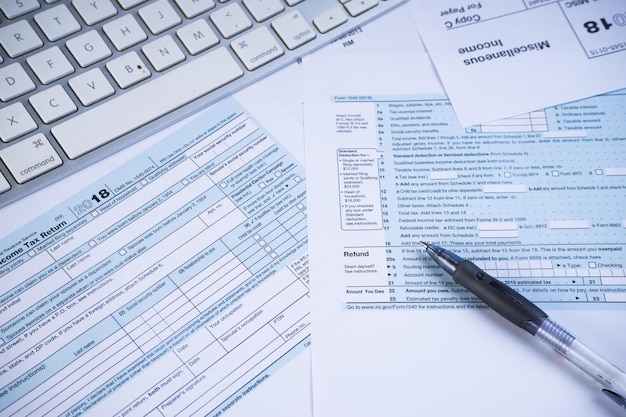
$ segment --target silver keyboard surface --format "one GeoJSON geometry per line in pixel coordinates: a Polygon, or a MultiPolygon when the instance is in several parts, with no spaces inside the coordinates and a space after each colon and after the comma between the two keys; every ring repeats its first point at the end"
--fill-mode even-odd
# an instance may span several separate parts
{"type": "Polygon", "coordinates": [[[309,53],[400,4],[405,0],[0,0],[0,207],[18,199],[83,168],[248,85],[309,53]]]}

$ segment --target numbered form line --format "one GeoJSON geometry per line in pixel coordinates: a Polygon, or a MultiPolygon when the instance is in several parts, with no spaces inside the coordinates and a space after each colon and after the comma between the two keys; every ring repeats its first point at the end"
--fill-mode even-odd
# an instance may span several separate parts
{"type": "MultiPolygon", "coordinates": [[[[608,245],[591,247],[537,246],[507,246],[499,247],[467,246],[455,248],[458,253],[474,262],[487,272],[520,291],[528,298],[537,302],[571,306],[583,303],[602,303],[620,305],[626,302],[626,270],[622,262],[602,261],[602,256],[589,254],[602,252],[621,245],[608,245]]],[[[354,283],[346,285],[346,303],[440,303],[458,305],[467,302],[480,304],[480,300],[462,287],[454,283],[451,278],[435,268],[419,246],[389,246],[380,247],[345,247],[346,254],[367,254],[369,260],[384,253],[385,264],[368,264],[350,259],[346,261],[346,273],[351,274],[358,272],[371,276],[370,285],[354,283]]]]}

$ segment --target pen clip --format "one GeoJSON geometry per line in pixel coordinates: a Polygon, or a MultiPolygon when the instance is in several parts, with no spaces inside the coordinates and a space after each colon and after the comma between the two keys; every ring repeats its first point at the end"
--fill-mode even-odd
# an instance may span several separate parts
{"type": "Polygon", "coordinates": [[[626,398],[625,398],[620,395],[619,394],[607,389],[602,389],[602,393],[603,392],[621,407],[625,409],[626,409],[626,398]]]}

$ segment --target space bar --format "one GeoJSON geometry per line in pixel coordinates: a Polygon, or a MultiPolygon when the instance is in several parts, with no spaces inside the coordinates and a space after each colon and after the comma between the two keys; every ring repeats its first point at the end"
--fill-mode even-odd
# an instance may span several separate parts
{"type": "Polygon", "coordinates": [[[224,47],[215,50],[140,86],[58,125],[51,129],[52,133],[70,159],[74,159],[159,117],[242,76],[244,73],[224,47]]]}

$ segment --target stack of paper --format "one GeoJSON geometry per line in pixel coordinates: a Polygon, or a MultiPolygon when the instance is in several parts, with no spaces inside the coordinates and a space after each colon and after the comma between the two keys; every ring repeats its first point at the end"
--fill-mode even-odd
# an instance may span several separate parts
{"type": "Polygon", "coordinates": [[[0,415],[61,415],[172,416],[176,415],[332,417],[481,415],[486,416],[617,416],[621,411],[600,392],[600,386],[521,330],[513,328],[446,275],[423,251],[420,241],[440,244],[471,260],[536,303],[623,369],[626,313],[626,191],[626,89],[625,7],[620,0],[570,1],[508,0],[449,2],[410,0],[404,6],[345,36],[327,48],[163,132],[41,192],[1,210],[0,235],[0,415]]]}
{"type": "Polygon", "coordinates": [[[419,45],[404,54],[318,55],[305,61],[304,117],[306,154],[313,341],[313,407],[316,417],[354,416],[551,415],[585,416],[618,415],[622,411],[600,392],[602,387],[547,348],[488,309],[474,295],[454,283],[425,253],[420,241],[435,243],[468,258],[536,303],[623,369],[626,334],[620,331],[626,321],[626,217],[623,207],[626,202],[626,90],[614,91],[625,87],[624,7],[620,2],[528,2],[512,1],[451,2],[417,1],[410,5],[428,53],[420,53],[419,45]],[[347,74],[341,68],[359,68],[347,74]]]}

